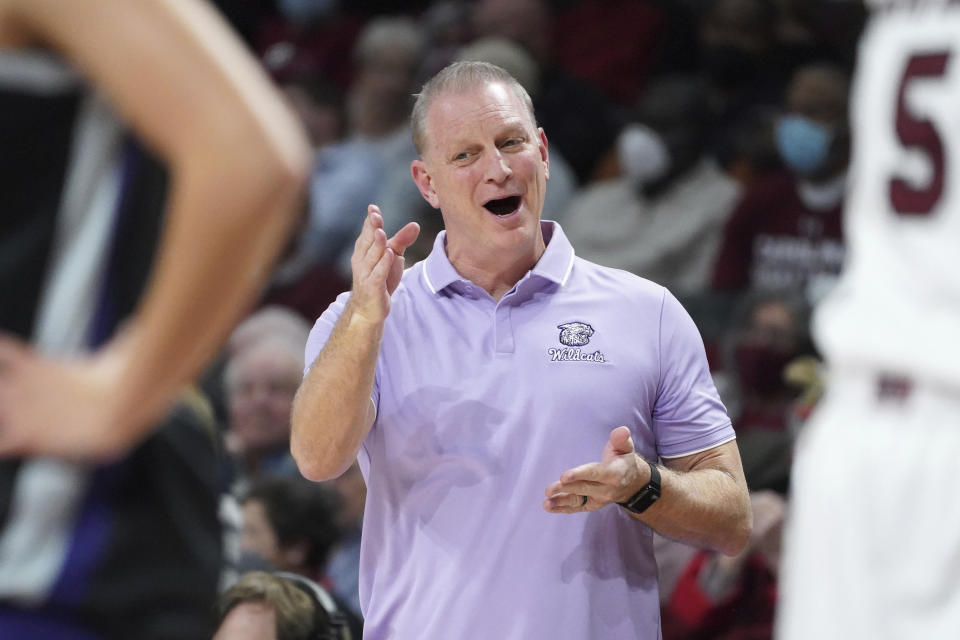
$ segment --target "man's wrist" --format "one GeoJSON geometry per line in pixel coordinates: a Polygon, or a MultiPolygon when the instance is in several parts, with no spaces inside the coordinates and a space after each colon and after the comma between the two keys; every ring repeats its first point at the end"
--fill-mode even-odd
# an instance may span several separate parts
{"type": "Polygon", "coordinates": [[[661,475],[658,468],[651,462],[644,460],[649,465],[650,475],[648,482],[629,498],[625,501],[617,503],[628,511],[635,514],[640,514],[644,512],[661,497],[661,475]]]}
{"type": "Polygon", "coordinates": [[[347,329],[361,332],[367,335],[372,334],[382,334],[385,324],[386,317],[378,313],[368,313],[358,305],[353,305],[349,300],[343,314],[344,315],[347,329]]]}

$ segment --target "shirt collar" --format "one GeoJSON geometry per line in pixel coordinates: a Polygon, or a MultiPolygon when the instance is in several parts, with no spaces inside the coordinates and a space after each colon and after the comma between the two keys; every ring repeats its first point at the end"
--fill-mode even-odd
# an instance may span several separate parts
{"type": "MultiPolygon", "coordinates": [[[[546,250],[529,274],[560,285],[566,284],[574,262],[574,250],[559,224],[552,221],[540,221],[541,228],[546,246],[546,250]]],[[[446,253],[446,231],[441,231],[436,237],[432,251],[425,260],[424,273],[427,286],[434,295],[456,282],[467,281],[456,270],[450,262],[446,253]]]]}

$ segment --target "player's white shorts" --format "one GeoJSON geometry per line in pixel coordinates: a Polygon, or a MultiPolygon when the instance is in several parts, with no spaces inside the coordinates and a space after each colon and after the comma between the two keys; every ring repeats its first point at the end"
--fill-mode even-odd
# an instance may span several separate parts
{"type": "Polygon", "coordinates": [[[960,391],[932,390],[889,381],[881,394],[877,379],[834,379],[831,389],[797,442],[776,629],[778,640],[921,639],[960,638],[960,391]]]}

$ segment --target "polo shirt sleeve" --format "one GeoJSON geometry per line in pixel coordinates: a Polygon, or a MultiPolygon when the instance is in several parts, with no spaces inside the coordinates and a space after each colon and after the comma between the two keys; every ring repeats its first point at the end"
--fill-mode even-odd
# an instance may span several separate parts
{"type": "Polygon", "coordinates": [[[709,370],[703,341],[693,320],[675,297],[664,289],[661,311],[659,339],[660,376],[653,414],[654,430],[656,434],[658,455],[665,458],[679,457],[699,452],[732,440],[735,436],[730,419],[720,398],[709,370]]]}
{"type": "MultiPolygon", "coordinates": [[[[321,315],[315,323],[309,334],[305,348],[304,359],[305,366],[303,376],[305,377],[330,337],[336,324],[343,312],[350,296],[350,292],[344,292],[339,295],[321,315]]],[[[378,404],[380,380],[379,365],[374,378],[373,388],[371,392],[371,400],[376,408],[378,404]]]]}

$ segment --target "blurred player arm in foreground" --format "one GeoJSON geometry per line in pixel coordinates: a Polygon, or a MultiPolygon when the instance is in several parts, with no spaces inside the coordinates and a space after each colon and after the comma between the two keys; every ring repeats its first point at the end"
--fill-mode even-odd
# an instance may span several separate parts
{"type": "Polygon", "coordinates": [[[165,225],[151,280],[139,306],[126,328],[102,349],[88,357],[69,361],[46,358],[16,339],[0,336],[0,454],[41,455],[102,459],[118,455],[141,439],[185,384],[199,372],[258,293],[290,231],[309,166],[309,150],[304,133],[258,65],[210,6],[195,0],[0,0],[0,46],[39,46],[60,51],[101,90],[136,133],[165,161],[172,176],[165,225]]]}

